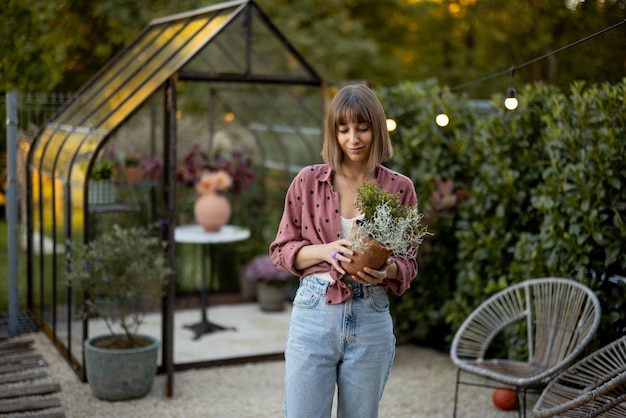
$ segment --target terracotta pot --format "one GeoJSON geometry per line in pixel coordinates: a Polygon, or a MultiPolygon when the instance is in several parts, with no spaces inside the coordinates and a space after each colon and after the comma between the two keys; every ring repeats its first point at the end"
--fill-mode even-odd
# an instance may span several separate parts
{"type": "Polygon", "coordinates": [[[364,267],[369,267],[376,270],[380,269],[384,264],[387,258],[391,256],[392,252],[381,246],[378,242],[369,240],[370,244],[364,252],[359,251],[355,251],[354,255],[351,257],[352,263],[342,263],[342,266],[348,274],[354,275],[358,272],[363,270],[364,267]]]}
{"type": "Polygon", "coordinates": [[[125,174],[126,182],[131,185],[138,184],[141,180],[143,176],[143,168],[139,166],[127,166],[125,169],[125,174]]]}
{"type": "Polygon", "coordinates": [[[196,222],[200,225],[204,227],[205,231],[210,232],[216,232],[220,230],[222,226],[226,225],[230,218],[232,210],[231,205],[227,198],[221,194],[213,193],[200,195],[196,201],[194,207],[194,214],[196,222]]]}

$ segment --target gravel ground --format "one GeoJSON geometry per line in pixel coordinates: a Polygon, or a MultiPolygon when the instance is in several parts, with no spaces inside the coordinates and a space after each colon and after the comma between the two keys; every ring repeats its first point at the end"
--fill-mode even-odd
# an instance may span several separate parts
{"type": "MultiPolygon", "coordinates": [[[[38,332],[17,337],[33,339],[36,351],[41,354],[48,363],[47,371],[50,375],[50,381],[59,383],[63,389],[59,394],[66,416],[71,418],[98,417],[175,417],[244,418],[283,417],[283,361],[277,361],[189,370],[174,373],[174,397],[165,396],[166,375],[157,375],[150,394],[138,400],[118,402],[101,401],[91,395],[88,384],[81,382],[44,333],[38,332]]],[[[452,417],[456,371],[448,355],[434,350],[412,345],[402,345],[397,348],[396,359],[380,407],[380,418],[452,417]]],[[[485,418],[514,418],[518,413],[499,411],[491,402],[492,389],[461,386],[458,417],[485,418]]]]}

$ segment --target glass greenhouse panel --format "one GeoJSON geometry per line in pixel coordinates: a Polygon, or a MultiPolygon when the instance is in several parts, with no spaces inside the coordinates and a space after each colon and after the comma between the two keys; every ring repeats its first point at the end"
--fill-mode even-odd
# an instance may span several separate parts
{"type": "MultiPolygon", "coordinates": [[[[282,74],[297,78],[310,78],[310,73],[308,69],[303,66],[303,62],[296,57],[275,34],[264,20],[256,19],[255,23],[252,27],[252,39],[254,39],[254,43],[252,47],[252,67],[255,73],[267,75],[271,75],[282,74]]],[[[256,9],[251,12],[258,17],[259,13],[256,9]]]]}
{"type": "Polygon", "coordinates": [[[135,70],[146,62],[150,50],[149,46],[154,44],[155,38],[160,35],[160,31],[150,31],[128,48],[128,52],[122,55],[118,61],[113,61],[111,65],[103,72],[101,77],[97,77],[93,82],[76,100],[72,105],[65,110],[63,114],[58,117],[57,121],[71,125],[80,124],[84,114],[78,114],[83,109],[90,109],[98,105],[106,99],[105,91],[113,91],[116,85],[118,86],[122,79],[120,75],[124,69],[134,68],[135,70]]]}
{"type": "Polygon", "coordinates": [[[247,85],[233,84],[226,87],[214,85],[197,88],[195,83],[181,83],[179,87],[178,100],[178,150],[179,160],[196,145],[200,145],[204,151],[212,154],[235,149],[252,149],[257,164],[264,165],[268,161],[284,166],[308,164],[319,159],[322,135],[320,124],[322,117],[322,108],[319,92],[311,88],[277,86],[271,85],[247,85]]]}
{"type": "Polygon", "coordinates": [[[163,126],[164,120],[163,104],[164,100],[164,93],[163,89],[159,89],[134,112],[115,132],[109,135],[109,139],[107,143],[107,148],[112,150],[118,159],[118,161],[123,161],[126,156],[133,154],[138,156],[142,159],[158,157],[162,156],[163,140],[163,134],[161,129],[155,128],[163,126]]]}
{"type": "Polygon", "coordinates": [[[197,16],[186,21],[170,22],[155,26],[146,31],[141,39],[130,47],[122,56],[122,58],[111,65],[97,82],[90,86],[81,94],[82,98],[60,116],[59,121],[76,126],[96,126],[102,129],[112,128],[111,124],[124,119],[141,101],[134,96],[143,96],[143,100],[159,86],[184,62],[213,36],[231,13],[227,10],[217,14],[197,16]],[[122,112],[122,115],[113,115],[117,112],[122,112]],[[134,99],[128,104],[131,95],[134,99]],[[142,92],[143,88],[151,91],[142,92]]]}
{"type": "Polygon", "coordinates": [[[34,142],[30,152],[31,154],[31,162],[33,170],[39,170],[40,166],[41,167],[45,151],[48,143],[54,134],[56,130],[49,126],[46,127],[38,138],[38,140],[34,142]]]}
{"type": "Polygon", "coordinates": [[[294,80],[317,82],[317,77],[311,71],[277,35],[276,31],[270,27],[257,10],[251,9],[239,15],[223,29],[219,36],[215,38],[187,64],[182,68],[183,72],[202,74],[209,74],[219,77],[219,75],[243,75],[250,77],[258,76],[265,79],[279,81],[294,80]]]}
{"type": "Polygon", "coordinates": [[[203,25],[201,21],[194,22],[183,29],[184,38],[176,38],[161,49],[157,54],[154,59],[144,65],[141,70],[125,83],[124,87],[111,96],[111,104],[114,108],[114,112],[104,107],[89,117],[88,122],[103,129],[112,129],[122,121],[143,102],[176,71],[181,64],[210,38],[224,21],[226,17],[217,17],[207,25],[203,25]]]}
{"type": "Polygon", "coordinates": [[[72,162],[69,181],[72,187],[84,187],[88,172],[88,166],[92,155],[96,151],[103,140],[104,133],[100,132],[97,134],[93,133],[90,135],[81,137],[77,137],[78,147],[74,154],[74,158],[70,161],[72,162]]]}

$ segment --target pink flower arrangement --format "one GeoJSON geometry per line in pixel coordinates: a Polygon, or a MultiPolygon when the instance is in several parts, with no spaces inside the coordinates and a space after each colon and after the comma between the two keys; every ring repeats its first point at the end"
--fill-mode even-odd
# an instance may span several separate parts
{"type": "Polygon", "coordinates": [[[209,194],[228,189],[232,184],[232,178],[225,170],[220,170],[215,172],[207,171],[203,171],[198,181],[195,185],[196,190],[198,194],[209,194]]]}
{"type": "Polygon", "coordinates": [[[197,184],[202,172],[208,170],[213,172],[220,171],[224,171],[230,175],[231,179],[231,184],[228,190],[233,195],[237,195],[246,190],[255,179],[255,175],[252,169],[252,151],[248,150],[236,150],[228,154],[217,155],[211,157],[199,147],[196,143],[188,154],[184,156],[181,167],[176,171],[176,180],[187,187],[193,187],[197,184]]]}

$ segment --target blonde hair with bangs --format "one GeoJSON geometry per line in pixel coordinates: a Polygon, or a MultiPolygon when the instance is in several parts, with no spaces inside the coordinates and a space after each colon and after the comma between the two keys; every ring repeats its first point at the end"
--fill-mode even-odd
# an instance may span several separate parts
{"type": "Polygon", "coordinates": [[[323,160],[334,170],[341,172],[341,168],[344,155],[337,140],[337,133],[338,127],[352,122],[357,123],[368,123],[372,129],[373,135],[372,147],[368,162],[368,169],[373,169],[393,156],[393,150],[386,123],[386,115],[382,105],[373,91],[367,86],[363,84],[354,84],[343,87],[334,97],[331,102],[327,118],[321,155],[323,160]]]}

